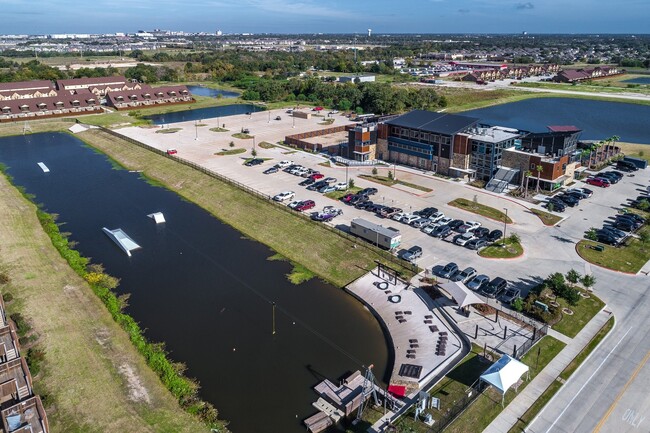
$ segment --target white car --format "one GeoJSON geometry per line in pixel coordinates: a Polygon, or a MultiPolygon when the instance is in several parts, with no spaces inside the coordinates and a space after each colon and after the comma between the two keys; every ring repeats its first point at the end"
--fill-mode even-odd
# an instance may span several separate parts
{"type": "Polygon", "coordinates": [[[422,228],[421,231],[424,233],[429,234],[434,231],[437,226],[435,223],[433,223],[422,228]]]}
{"type": "Polygon", "coordinates": [[[399,212],[392,216],[392,219],[396,221],[401,221],[403,217],[409,216],[409,214],[404,212],[399,212]]]}
{"type": "Polygon", "coordinates": [[[441,220],[445,217],[444,213],[440,212],[437,212],[435,213],[429,217],[430,220],[435,223],[441,220]]]}
{"type": "Polygon", "coordinates": [[[340,112],[337,110],[333,110],[328,113],[330,114],[337,114],[340,112]]]}
{"type": "Polygon", "coordinates": [[[467,244],[470,240],[474,239],[475,236],[470,232],[466,232],[456,237],[455,242],[458,245],[463,246],[467,244]]]}
{"type": "Polygon", "coordinates": [[[296,167],[289,171],[290,174],[296,175],[300,175],[306,171],[307,170],[305,167],[301,166],[297,167],[296,167]]]}
{"type": "Polygon", "coordinates": [[[290,200],[294,198],[296,194],[292,191],[285,191],[278,194],[273,197],[273,200],[281,202],[286,200],[290,200]]]}
{"type": "Polygon", "coordinates": [[[446,225],[450,223],[450,222],[454,220],[450,217],[442,217],[437,223],[437,224],[442,225],[446,225]]]}
{"type": "Polygon", "coordinates": [[[275,164],[281,169],[283,169],[293,164],[294,164],[294,162],[289,160],[283,160],[275,164]]]}
{"type": "Polygon", "coordinates": [[[301,201],[303,200],[293,200],[295,201],[291,201],[288,205],[289,208],[294,209],[303,202],[301,201]]]}
{"type": "Polygon", "coordinates": [[[409,214],[401,218],[400,222],[410,225],[413,222],[421,218],[417,215],[409,214]]]}
{"type": "Polygon", "coordinates": [[[467,231],[469,232],[473,231],[481,226],[481,223],[474,221],[468,221],[464,224],[469,226],[469,229],[467,231]]]}
{"type": "Polygon", "coordinates": [[[338,182],[340,183],[336,183],[334,186],[337,191],[344,191],[348,189],[348,185],[344,182],[338,182]]]}

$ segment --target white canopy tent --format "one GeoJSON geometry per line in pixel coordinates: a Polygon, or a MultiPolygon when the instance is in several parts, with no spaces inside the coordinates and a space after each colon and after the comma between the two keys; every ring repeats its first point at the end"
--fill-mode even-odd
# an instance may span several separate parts
{"type": "Polygon", "coordinates": [[[474,293],[461,282],[448,282],[450,283],[441,284],[438,286],[451,295],[456,303],[458,304],[459,308],[463,308],[469,305],[474,304],[485,304],[485,302],[474,293]]]}
{"type": "Polygon", "coordinates": [[[529,373],[529,367],[526,365],[508,355],[503,355],[499,360],[492,365],[480,376],[480,380],[488,383],[496,388],[502,395],[502,406],[505,394],[510,387],[518,382],[524,373],[529,373]]]}

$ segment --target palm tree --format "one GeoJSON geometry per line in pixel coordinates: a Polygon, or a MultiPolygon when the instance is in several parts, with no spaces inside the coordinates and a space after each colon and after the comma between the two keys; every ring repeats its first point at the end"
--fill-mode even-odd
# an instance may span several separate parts
{"type": "Polygon", "coordinates": [[[526,198],[528,193],[528,185],[529,177],[532,176],[532,172],[529,170],[528,170],[524,173],[525,185],[524,194],[524,198],[526,198]]]}
{"type": "Polygon", "coordinates": [[[539,193],[539,189],[541,173],[543,169],[543,166],[541,165],[537,165],[536,167],[537,175],[537,179],[536,192],[539,193]]]}
{"type": "Polygon", "coordinates": [[[610,136],[607,140],[611,143],[608,150],[610,150],[611,150],[612,155],[611,156],[609,151],[608,152],[608,158],[612,158],[610,157],[613,156],[613,153],[616,142],[620,140],[620,137],[616,135],[610,136]]]}

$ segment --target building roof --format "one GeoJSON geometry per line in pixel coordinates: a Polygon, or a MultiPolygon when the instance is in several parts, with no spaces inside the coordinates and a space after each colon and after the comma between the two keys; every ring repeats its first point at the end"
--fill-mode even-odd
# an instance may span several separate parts
{"type": "Polygon", "coordinates": [[[521,135],[519,131],[515,129],[497,126],[485,128],[481,127],[477,128],[472,128],[468,133],[470,139],[488,143],[498,143],[519,137],[521,135]]]}
{"type": "Polygon", "coordinates": [[[116,84],[123,84],[127,82],[127,79],[123,76],[110,76],[108,77],[102,77],[80,78],[71,79],[63,80],[57,80],[57,86],[59,90],[63,90],[67,87],[74,86],[87,86],[85,87],[105,86],[109,84],[113,85],[116,84]]]}
{"type": "Polygon", "coordinates": [[[485,304],[485,301],[478,297],[474,292],[469,289],[461,282],[449,282],[444,284],[441,284],[438,286],[451,295],[460,308],[470,305],[475,304],[485,304]]]}
{"type": "Polygon", "coordinates": [[[52,82],[48,80],[36,80],[32,81],[12,82],[4,83],[0,83],[0,92],[6,92],[28,90],[47,90],[54,89],[54,86],[52,82]]]}
{"type": "Polygon", "coordinates": [[[578,128],[572,125],[552,125],[546,127],[552,132],[581,132],[581,129],[578,128]]]}
{"type": "Polygon", "coordinates": [[[379,224],[376,224],[361,218],[356,218],[352,220],[352,223],[370,230],[374,231],[383,236],[389,237],[390,238],[401,235],[400,231],[390,227],[385,227],[379,224]]]}
{"type": "Polygon", "coordinates": [[[480,379],[492,385],[503,395],[512,385],[516,384],[523,374],[529,371],[529,367],[517,360],[507,355],[503,355],[502,358],[497,361],[488,368],[480,377],[480,379]]]}
{"type": "Polygon", "coordinates": [[[452,135],[462,131],[477,123],[480,119],[471,117],[453,114],[440,113],[422,110],[414,110],[399,117],[385,122],[390,125],[420,130],[422,131],[438,133],[446,135],[452,135]]]}
{"type": "Polygon", "coordinates": [[[10,100],[0,101],[0,115],[7,114],[17,114],[27,112],[32,112],[34,113],[51,110],[66,109],[91,106],[100,106],[99,101],[94,94],[78,95],[61,94],[57,96],[25,99],[10,100]]]}
{"type": "Polygon", "coordinates": [[[152,101],[161,100],[165,100],[171,97],[186,97],[192,95],[184,84],[178,86],[166,86],[153,88],[148,86],[143,86],[143,88],[139,89],[128,90],[115,92],[108,92],[106,96],[109,105],[150,100],[152,101]]]}

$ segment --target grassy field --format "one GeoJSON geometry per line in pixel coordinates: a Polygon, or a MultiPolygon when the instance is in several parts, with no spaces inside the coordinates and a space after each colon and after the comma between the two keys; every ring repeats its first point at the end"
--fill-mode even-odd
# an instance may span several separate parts
{"type": "Polygon", "coordinates": [[[616,145],[621,147],[622,151],[626,156],[630,156],[640,158],[650,162],[650,145],[646,144],[642,144],[626,143],[617,142],[616,145]]]}
{"type": "Polygon", "coordinates": [[[100,131],[91,130],[78,135],[130,170],[142,170],[147,177],[165,185],[169,185],[182,196],[204,208],[248,237],[260,241],[291,261],[305,265],[313,273],[323,279],[341,287],[362,275],[374,266],[374,260],[383,258],[379,253],[367,248],[357,248],[357,243],[335,235],[321,225],[306,222],[303,218],[271,203],[249,195],[236,188],[174,161],[116,138],[100,131]],[[305,241],[318,246],[318,248],[305,248],[305,241]]]}
{"type": "Polygon", "coordinates": [[[248,150],[247,149],[241,148],[237,148],[233,149],[225,150],[215,153],[215,155],[221,156],[234,155],[244,153],[248,150]]]}
{"type": "Polygon", "coordinates": [[[574,85],[566,83],[534,82],[517,82],[516,87],[535,88],[551,89],[577,91],[600,93],[629,93],[650,94],[650,88],[646,85],[636,85],[628,83],[624,83],[621,81],[633,78],[635,76],[622,75],[605,79],[593,80],[589,82],[578,83],[574,85]]]}
{"type": "Polygon", "coordinates": [[[563,219],[561,217],[535,208],[531,208],[530,211],[540,218],[544,225],[548,226],[552,226],[556,224],[563,219]]]}
{"type": "MultiPolygon", "coordinates": [[[[562,382],[556,380],[550,384],[548,388],[543,393],[517,421],[509,431],[508,433],[519,433],[524,432],[527,426],[546,405],[562,386],[562,382]]],[[[588,344],[571,362],[561,373],[559,377],[564,381],[568,380],[577,369],[612,329],[614,325],[614,318],[610,318],[605,324],[588,344]]]]}
{"type": "Polygon", "coordinates": [[[371,175],[359,175],[361,178],[377,183],[387,186],[392,186],[397,184],[402,185],[425,192],[429,192],[433,191],[432,189],[419,185],[397,179],[392,179],[388,177],[383,176],[371,175]]]}
{"type": "Polygon", "coordinates": [[[523,248],[520,243],[514,243],[509,239],[503,240],[503,239],[496,242],[492,245],[485,248],[479,251],[479,256],[486,258],[496,258],[500,259],[515,258],[521,256],[523,253],[523,248]],[[506,246],[504,248],[504,241],[506,246]]]}
{"type": "MultiPolygon", "coordinates": [[[[650,243],[643,243],[639,238],[631,238],[626,241],[624,245],[618,247],[600,244],[599,242],[588,240],[581,240],[576,246],[577,253],[585,260],[591,263],[613,270],[630,273],[637,273],[650,258],[650,243]],[[598,251],[593,248],[596,246],[604,246],[604,251],[598,251]]],[[[645,233],[650,235],[650,226],[647,224],[641,228],[637,234],[645,233]]],[[[650,216],[650,212],[645,212],[637,211],[647,220],[650,216]]]]}
{"type": "Polygon", "coordinates": [[[2,291],[12,293],[14,300],[7,306],[10,313],[18,311],[28,319],[46,353],[40,373],[34,379],[37,392],[46,396],[45,403],[52,432],[125,431],[152,432],[208,432],[207,427],[182,410],[130,342],[128,336],[113,320],[101,301],[86,283],[68,265],[55,249],[36,218],[36,208],[19,194],[7,181],[4,176],[0,176],[0,243],[3,253],[0,257],[0,268],[11,277],[11,282],[2,291]]]}
{"type": "Polygon", "coordinates": [[[561,298],[557,298],[557,302],[561,305],[562,308],[570,308],[575,314],[569,315],[564,314],[561,320],[553,326],[553,329],[572,338],[576,336],[582,329],[606,304],[592,293],[589,293],[590,298],[581,298],[577,305],[573,306],[569,305],[565,299],[561,298]]]}
{"type": "Polygon", "coordinates": [[[448,203],[448,205],[476,214],[501,222],[505,222],[510,225],[513,221],[503,212],[494,208],[462,198],[458,198],[448,203]]]}

